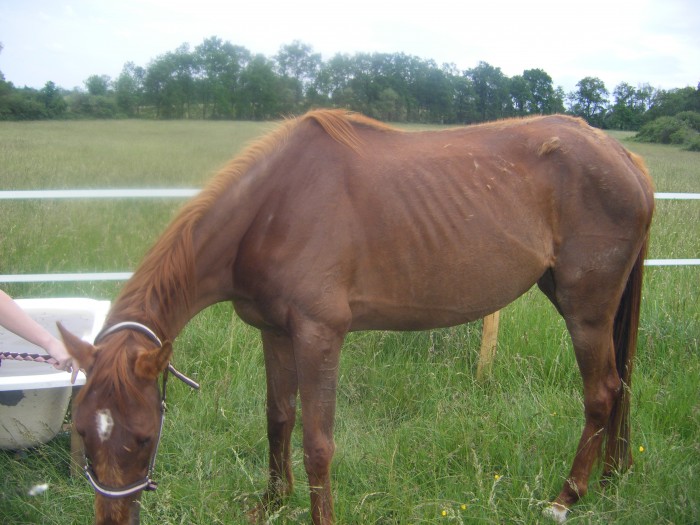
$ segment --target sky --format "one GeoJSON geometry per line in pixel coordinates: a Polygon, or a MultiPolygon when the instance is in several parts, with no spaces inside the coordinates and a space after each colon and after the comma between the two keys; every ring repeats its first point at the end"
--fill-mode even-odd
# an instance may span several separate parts
{"type": "Polygon", "coordinates": [[[425,0],[356,0],[335,2],[327,0],[250,0],[244,1],[184,0],[0,0],[0,72],[17,87],[42,88],[48,80],[65,89],[83,88],[85,79],[94,74],[117,78],[127,61],[146,68],[151,61],[187,42],[193,48],[211,35],[270,57],[295,39],[309,45],[326,60],[338,53],[351,54],[362,52],[402,53],[457,66],[460,71],[472,68],[484,60],[510,77],[538,67],[551,75],[554,85],[573,92],[578,81],[587,76],[600,78],[610,92],[623,81],[635,87],[646,83],[659,90],[696,86],[700,83],[700,1],[696,0],[425,0]]]}

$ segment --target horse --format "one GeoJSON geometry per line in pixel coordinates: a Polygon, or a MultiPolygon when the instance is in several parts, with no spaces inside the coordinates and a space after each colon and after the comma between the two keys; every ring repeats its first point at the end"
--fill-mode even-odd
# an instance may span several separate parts
{"type": "Polygon", "coordinates": [[[569,474],[549,508],[553,518],[563,522],[572,505],[587,492],[592,465],[602,459],[604,479],[632,464],[629,434],[630,388],[640,311],[643,264],[654,206],[653,185],[643,160],[582,120],[560,115],[513,119],[445,130],[408,132],[344,110],[316,110],[286,121],[224,166],[195,198],[185,204],[124,285],[107,316],[104,333],[91,345],[59,327],[67,348],[87,374],[87,382],[75,400],[74,425],[84,441],[88,476],[95,487],[95,523],[138,523],[141,492],[155,487],[150,475],[162,427],[162,401],[175,337],[195,314],[216,302],[231,301],[238,317],[261,332],[265,366],[269,480],[261,500],[262,513],[278,507],[294,488],[289,444],[300,398],[305,470],[309,480],[311,520],[316,525],[333,524],[330,470],[335,447],[333,438],[340,349],[347,332],[362,330],[421,330],[458,325],[500,310],[536,284],[565,319],[583,382],[585,423],[569,474]]]}

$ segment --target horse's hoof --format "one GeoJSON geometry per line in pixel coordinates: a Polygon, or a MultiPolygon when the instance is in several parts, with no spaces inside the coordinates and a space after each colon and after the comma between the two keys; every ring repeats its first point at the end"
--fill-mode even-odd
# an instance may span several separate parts
{"type": "Polygon", "coordinates": [[[265,523],[267,514],[265,507],[261,505],[257,505],[246,513],[247,521],[248,525],[259,525],[265,523]]]}
{"type": "Polygon", "coordinates": [[[553,503],[545,508],[543,512],[544,516],[552,519],[558,523],[562,524],[566,522],[569,509],[563,505],[557,503],[553,503]]]}

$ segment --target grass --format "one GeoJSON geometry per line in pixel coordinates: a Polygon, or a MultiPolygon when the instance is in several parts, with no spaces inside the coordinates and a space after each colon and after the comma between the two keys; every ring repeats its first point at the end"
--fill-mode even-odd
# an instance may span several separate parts
{"type": "MultiPolygon", "coordinates": [[[[540,293],[532,290],[502,311],[498,352],[491,377],[482,383],[474,380],[480,340],[480,323],[421,333],[371,332],[350,334],[343,351],[339,387],[333,477],[337,519],[340,524],[497,523],[540,523],[542,507],[558,492],[570,466],[583,421],[581,383],[564,324],[540,293]]],[[[206,309],[187,326],[176,342],[176,365],[203,383],[199,394],[174,381],[170,383],[168,412],[157,468],[158,492],[144,495],[143,523],[245,524],[246,511],[257,502],[266,483],[267,465],[264,407],[264,373],[258,333],[235,318],[228,303],[206,309]]],[[[639,351],[633,385],[633,441],[636,465],[604,490],[593,482],[589,495],[574,509],[569,522],[591,524],[680,524],[700,522],[700,308],[697,297],[698,267],[649,267],[645,284],[639,351]]],[[[123,121],[119,122],[0,123],[0,179],[4,189],[135,187],[198,187],[246,141],[270,128],[264,124],[123,121]]],[[[131,270],[181,204],[177,200],[120,201],[2,201],[1,273],[117,271],[131,270]]],[[[68,435],[62,435],[48,444],[22,453],[0,451],[0,522],[62,525],[91,522],[93,495],[85,480],[68,476],[68,435]],[[49,491],[37,497],[26,496],[32,484],[49,482],[49,491]]],[[[696,202],[660,201],[653,229],[650,258],[697,258],[700,254],[700,205],[696,202]]],[[[700,191],[700,155],[669,147],[628,142],[625,134],[616,134],[629,148],[645,156],[659,191],[700,191]]],[[[121,285],[113,283],[43,283],[6,286],[14,296],[84,296],[112,299],[121,285]]],[[[270,524],[309,523],[308,499],[299,428],[293,436],[296,491],[285,506],[267,520],[270,524]]]]}

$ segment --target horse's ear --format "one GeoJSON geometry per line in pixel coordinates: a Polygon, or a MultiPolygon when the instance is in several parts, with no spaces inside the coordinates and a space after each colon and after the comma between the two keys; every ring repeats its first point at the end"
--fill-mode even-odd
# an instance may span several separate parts
{"type": "Polygon", "coordinates": [[[152,350],[141,350],[136,358],[135,369],[136,376],[148,380],[155,380],[158,376],[167,366],[172,355],[172,345],[169,341],[165,341],[160,349],[152,350]]]}
{"type": "Polygon", "coordinates": [[[83,370],[87,373],[89,373],[94,363],[94,355],[96,351],[95,347],[91,344],[81,339],[70,332],[59,322],[56,323],[65,347],[68,352],[83,370]]]}

